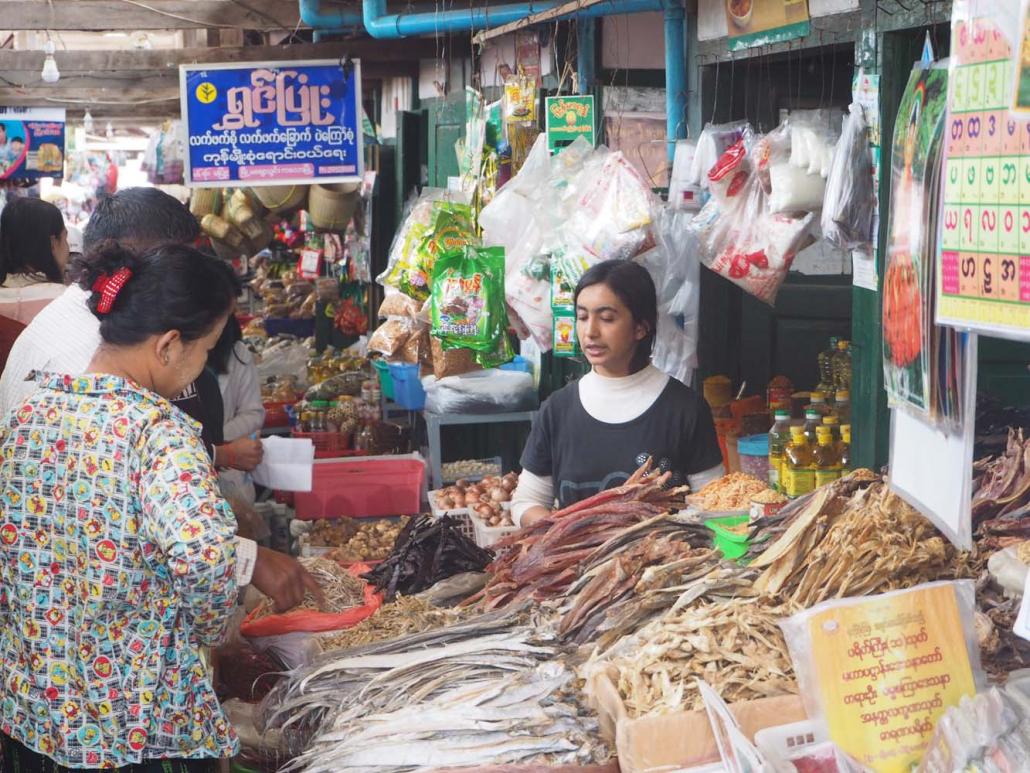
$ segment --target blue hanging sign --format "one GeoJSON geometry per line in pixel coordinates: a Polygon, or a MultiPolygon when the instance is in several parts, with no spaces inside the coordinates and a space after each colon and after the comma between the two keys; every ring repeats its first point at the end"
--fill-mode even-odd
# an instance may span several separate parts
{"type": "Polygon", "coordinates": [[[360,62],[330,60],[236,64],[180,65],[181,106],[187,144],[185,180],[190,187],[257,186],[361,181],[363,173],[362,109],[360,62]]]}
{"type": "Polygon", "coordinates": [[[66,114],[65,108],[42,108],[0,107],[0,180],[37,180],[42,177],[62,179],[64,167],[66,114]]]}

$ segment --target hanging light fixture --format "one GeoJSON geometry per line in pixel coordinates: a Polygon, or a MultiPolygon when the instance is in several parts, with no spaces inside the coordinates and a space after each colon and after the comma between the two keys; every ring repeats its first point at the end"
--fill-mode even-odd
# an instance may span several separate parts
{"type": "Polygon", "coordinates": [[[94,128],[94,123],[93,118],[88,108],[87,108],[84,116],[83,123],[83,127],[87,134],[92,133],[94,128]]]}
{"type": "Polygon", "coordinates": [[[109,120],[106,125],[105,134],[108,140],[112,139],[114,135],[113,125],[109,120]]]}
{"type": "Polygon", "coordinates": [[[60,73],[54,57],[55,49],[53,41],[48,39],[44,47],[45,57],[40,77],[45,83],[55,83],[59,81],[60,77],[60,73]]]}

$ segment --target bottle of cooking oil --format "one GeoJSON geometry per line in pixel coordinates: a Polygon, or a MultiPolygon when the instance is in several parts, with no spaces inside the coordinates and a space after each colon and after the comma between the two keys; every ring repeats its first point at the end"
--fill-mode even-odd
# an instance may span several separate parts
{"type": "Polygon", "coordinates": [[[827,426],[822,426],[817,429],[818,444],[813,451],[813,455],[815,470],[815,486],[820,487],[828,484],[840,478],[842,469],[839,451],[834,441],[831,428],[827,426]]]}
{"type": "Polygon", "coordinates": [[[810,393],[810,402],[806,410],[810,409],[818,412],[822,416],[828,416],[832,411],[826,400],[826,393],[817,390],[810,393]]]}
{"type": "Polygon", "coordinates": [[[833,389],[833,380],[832,359],[837,350],[837,337],[831,337],[829,349],[819,352],[817,356],[818,368],[820,379],[815,389],[829,394],[833,389]]]}
{"type": "Polygon", "coordinates": [[[851,424],[841,424],[841,435],[840,452],[842,468],[845,471],[850,470],[850,456],[851,434],[851,424]]]}
{"type": "Polygon", "coordinates": [[[821,413],[810,405],[805,409],[804,416],[803,433],[811,446],[814,446],[817,442],[816,431],[817,427],[821,426],[823,417],[821,413]]]}
{"type": "Polygon", "coordinates": [[[792,426],[790,430],[791,434],[791,442],[786,446],[782,478],[784,493],[790,497],[797,497],[811,492],[815,486],[815,478],[814,459],[812,449],[805,436],[804,428],[800,426],[792,426]]]}
{"type": "Polygon", "coordinates": [[[786,446],[790,441],[790,413],[785,410],[777,410],[774,414],[774,423],[769,433],[769,486],[782,493],[782,470],[784,462],[784,454],[786,446]]]}
{"type": "Polygon", "coordinates": [[[832,360],[833,386],[839,390],[850,390],[851,384],[852,370],[850,346],[848,340],[838,340],[837,345],[837,351],[832,360]]]}
{"type": "MultiPolygon", "coordinates": [[[[833,415],[823,417],[822,426],[830,429],[835,444],[840,442],[841,438],[840,426],[840,422],[837,416],[833,415]]],[[[817,434],[819,430],[817,427],[817,434]]]]}
{"type": "Polygon", "coordinates": [[[835,394],[834,407],[834,412],[842,425],[850,423],[850,392],[845,389],[838,389],[835,394]]]}

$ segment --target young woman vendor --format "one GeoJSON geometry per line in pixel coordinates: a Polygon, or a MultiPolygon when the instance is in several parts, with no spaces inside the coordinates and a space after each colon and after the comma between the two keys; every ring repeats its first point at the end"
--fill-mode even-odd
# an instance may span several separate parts
{"type": "Polygon", "coordinates": [[[689,483],[694,491],[723,474],[721,455],[709,407],[697,392],[659,371],[650,361],[657,328],[657,306],[655,285],[644,267],[630,261],[607,261],[586,271],[575,291],[577,339],[592,369],[586,376],[554,393],[542,407],[521,458],[523,470],[513,497],[512,514],[516,523],[526,527],[549,515],[554,507],[563,508],[606,489],[622,485],[651,456],[655,467],[671,474],[671,485],[689,483]]]}

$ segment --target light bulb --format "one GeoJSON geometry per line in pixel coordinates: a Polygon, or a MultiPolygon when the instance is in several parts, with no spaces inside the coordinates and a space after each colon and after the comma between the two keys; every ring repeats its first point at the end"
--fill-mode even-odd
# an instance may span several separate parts
{"type": "Polygon", "coordinates": [[[113,125],[109,120],[106,125],[105,134],[108,139],[112,139],[114,135],[113,125]]]}
{"type": "Polygon", "coordinates": [[[41,79],[47,83],[55,83],[59,81],[60,75],[57,64],[54,58],[55,48],[53,41],[48,39],[44,47],[45,57],[41,73],[41,79]]]}
{"type": "Polygon", "coordinates": [[[84,116],[83,123],[83,127],[87,133],[92,133],[94,128],[94,124],[93,119],[90,112],[88,108],[87,109],[84,116]]]}

